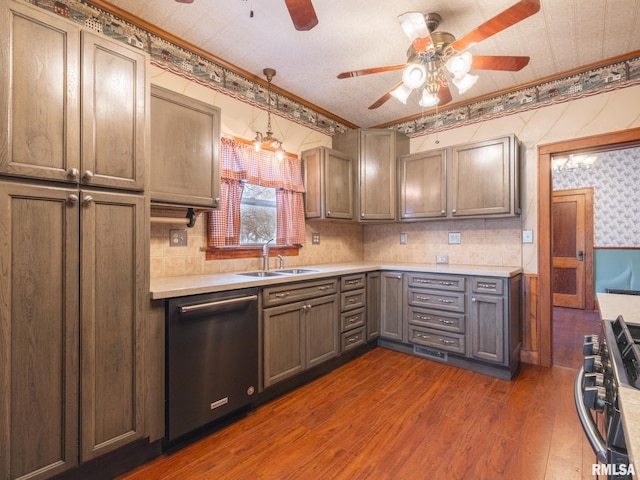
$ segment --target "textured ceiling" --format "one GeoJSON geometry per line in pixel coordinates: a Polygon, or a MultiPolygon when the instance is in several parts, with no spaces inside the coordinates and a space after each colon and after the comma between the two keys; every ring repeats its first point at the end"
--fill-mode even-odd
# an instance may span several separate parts
{"type": "MultiPolygon", "coordinates": [[[[264,67],[273,67],[277,72],[273,84],[347,121],[362,127],[379,125],[422,113],[417,92],[411,94],[406,106],[392,98],[377,110],[368,110],[370,105],[400,81],[401,70],[339,80],[337,74],[344,71],[404,63],[410,43],[398,23],[397,16],[408,11],[437,12],[443,19],[438,30],[449,32],[459,38],[512,5],[517,0],[312,0],[320,23],[310,31],[295,31],[283,0],[196,0],[191,4],[178,3],[173,0],[108,0],[112,4],[260,78],[264,67]]],[[[474,87],[462,96],[452,87],[453,102],[464,101],[638,50],[640,45],[640,1],[635,0],[541,0],[540,12],[468,49],[474,55],[527,55],[531,57],[529,65],[519,72],[479,72],[480,78],[474,87]]]]}

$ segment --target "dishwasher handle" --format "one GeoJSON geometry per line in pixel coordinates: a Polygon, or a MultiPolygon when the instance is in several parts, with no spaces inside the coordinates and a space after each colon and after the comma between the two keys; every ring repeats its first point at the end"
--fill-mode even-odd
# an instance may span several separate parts
{"type": "Polygon", "coordinates": [[[180,307],[180,313],[183,314],[199,311],[213,309],[226,306],[254,301],[258,299],[258,295],[251,295],[235,298],[227,299],[216,301],[180,307]]]}

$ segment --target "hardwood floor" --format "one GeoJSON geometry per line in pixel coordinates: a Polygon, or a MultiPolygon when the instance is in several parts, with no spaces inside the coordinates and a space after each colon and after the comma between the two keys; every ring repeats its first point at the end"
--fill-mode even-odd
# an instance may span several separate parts
{"type": "Polygon", "coordinates": [[[576,312],[558,312],[555,348],[559,363],[551,369],[524,364],[514,381],[506,381],[384,349],[378,348],[305,386],[256,409],[235,423],[172,454],[166,454],[124,476],[120,480],[157,479],[350,479],[421,479],[590,479],[594,456],[579,424],[573,401],[573,383],[580,358],[572,352],[578,349],[584,333],[592,333],[593,319],[588,314],[578,320],[571,320],[576,312]]]}

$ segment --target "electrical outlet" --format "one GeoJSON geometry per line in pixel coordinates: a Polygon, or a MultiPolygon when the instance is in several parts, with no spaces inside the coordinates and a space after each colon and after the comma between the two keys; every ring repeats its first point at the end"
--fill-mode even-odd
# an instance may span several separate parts
{"type": "Polygon", "coordinates": [[[400,243],[401,245],[405,245],[407,244],[408,238],[407,233],[401,233],[400,236],[400,243]]]}
{"type": "Polygon", "coordinates": [[[451,232],[449,233],[448,234],[448,243],[451,244],[461,244],[461,233],[457,232],[451,232]]]}
{"type": "Polygon", "coordinates": [[[315,245],[319,245],[320,243],[320,234],[318,233],[313,233],[312,236],[312,244],[315,245]]]}
{"type": "Polygon", "coordinates": [[[522,242],[528,244],[529,244],[533,243],[533,230],[524,230],[522,233],[522,242]]]}
{"type": "Polygon", "coordinates": [[[187,230],[183,229],[170,229],[170,247],[187,246],[187,230]]]}
{"type": "Polygon", "coordinates": [[[448,256],[436,256],[436,264],[448,264],[448,256]]]}

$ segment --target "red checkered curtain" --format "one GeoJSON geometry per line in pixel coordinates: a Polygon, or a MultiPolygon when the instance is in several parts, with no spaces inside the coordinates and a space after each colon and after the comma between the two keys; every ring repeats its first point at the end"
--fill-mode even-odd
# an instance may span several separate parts
{"type": "Polygon", "coordinates": [[[238,245],[240,232],[240,205],[244,182],[276,189],[277,225],[277,244],[282,245],[303,244],[305,237],[305,230],[303,200],[304,189],[300,161],[297,156],[286,155],[280,160],[273,152],[261,150],[256,152],[252,146],[227,138],[221,138],[221,209],[209,214],[208,229],[208,246],[238,245]]]}

